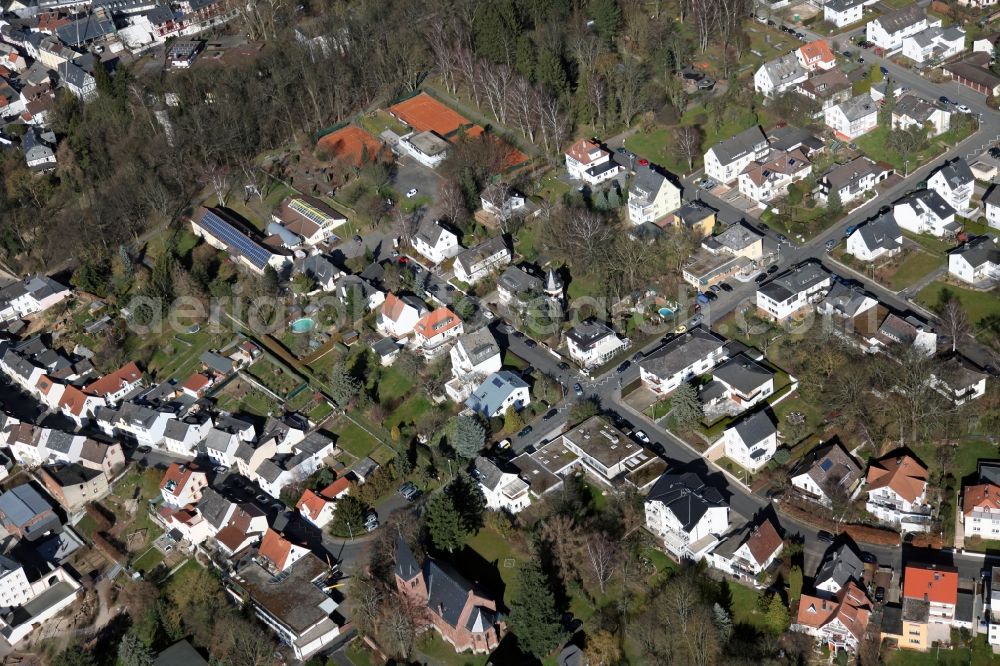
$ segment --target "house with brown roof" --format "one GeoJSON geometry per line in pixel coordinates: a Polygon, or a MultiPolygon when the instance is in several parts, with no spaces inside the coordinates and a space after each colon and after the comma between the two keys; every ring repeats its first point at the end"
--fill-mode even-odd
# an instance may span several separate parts
{"type": "Polygon", "coordinates": [[[709,554],[708,559],[710,565],[742,581],[757,585],[758,577],[772,565],[783,550],[783,541],[775,525],[768,517],[756,524],[749,523],[725,537],[723,541],[709,554]]]}
{"type": "Polygon", "coordinates": [[[290,567],[297,561],[309,553],[307,548],[293,543],[273,529],[268,528],[259,546],[258,553],[260,562],[264,568],[276,574],[286,571],[290,567]]]}
{"type": "Polygon", "coordinates": [[[335,238],[334,230],[347,221],[346,217],[333,209],[322,201],[314,197],[303,195],[286,198],[272,213],[272,222],[302,239],[300,243],[311,247],[335,238]]]}
{"type": "Polygon", "coordinates": [[[572,179],[580,180],[590,185],[596,185],[611,179],[620,174],[623,170],[611,157],[610,152],[601,147],[598,143],[589,139],[580,139],[571,146],[565,153],[565,162],[567,171],[572,179]]]}
{"type": "Polygon", "coordinates": [[[834,68],[811,77],[798,85],[797,91],[808,98],[819,102],[821,110],[825,109],[845,101],[851,97],[852,87],[850,81],[840,68],[834,68]]]}
{"type": "Polygon", "coordinates": [[[268,528],[267,516],[251,503],[237,505],[228,516],[228,520],[223,527],[216,532],[215,537],[216,548],[224,554],[231,557],[258,543],[268,528]]]}
{"type": "Polygon", "coordinates": [[[435,358],[446,351],[451,340],[463,334],[464,329],[462,320],[448,308],[443,306],[419,318],[414,328],[415,342],[418,352],[429,358],[435,358]]]}
{"type": "Polygon", "coordinates": [[[927,621],[932,624],[943,625],[951,625],[956,619],[956,611],[959,603],[958,572],[954,567],[934,564],[916,564],[906,566],[903,573],[903,581],[902,598],[904,602],[911,600],[928,603],[927,621]]]}
{"type": "Polygon", "coordinates": [[[85,393],[102,398],[109,405],[114,406],[129,394],[143,385],[144,375],[136,363],[131,362],[87,385],[84,389],[85,393]]]}
{"type": "Polygon", "coordinates": [[[752,163],[738,176],[739,191],[752,200],[764,205],[777,198],[787,195],[789,186],[793,183],[805,179],[811,174],[812,164],[800,150],[794,150],[789,152],[773,151],[766,162],[752,163]]]}
{"type": "Polygon", "coordinates": [[[470,651],[479,654],[491,653],[497,646],[506,628],[498,610],[497,601],[485,593],[479,586],[463,577],[454,567],[445,562],[427,557],[422,566],[418,564],[412,551],[404,539],[400,536],[397,540],[394,574],[397,590],[419,605],[426,607],[426,622],[447,642],[458,652],[470,651]]]}
{"type": "Polygon", "coordinates": [[[832,599],[802,594],[800,599],[797,617],[791,626],[791,630],[805,633],[815,637],[818,641],[828,646],[832,652],[841,649],[855,653],[859,644],[864,639],[871,613],[871,605],[865,593],[855,582],[851,581],[832,599]]]}
{"type": "Polygon", "coordinates": [[[805,455],[792,472],[791,484],[805,496],[825,506],[830,506],[833,494],[843,494],[853,498],[860,491],[861,467],[836,439],[817,447],[805,455]]]}
{"type": "Polygon", "coordinates": [[[214,384],[214,377],[203,373],[194,373],[182,382],[181,387],[183,393],[196,399],[203,397],[205,391],[214,384]]]}
{"type": "Polygon", "coordinates": [[[179,508],[194,504],[201,498],[203,489],[208,485],[207,475],[194,463],[175,463],[170,465],[165,473],[160,485],[160,491],[165,504],[171,507],[179,508]]]}
{"type": "Polygon", "coordinates": [[[111,479],[115,472],[125,464],[125,458],[123,450],[120,444],[116,442],[102,442],[89,438],[84,441],[79,454],[79,463],[84,467],[101,471],[111,479]]]}
{"type": "Polygon", "coordinates": [[[376,323],[378,330],[384,335],[399,339],[411,334],[421,316],[428,311],[418,299],[402,297],[390,292],[386,296],[376,323]]]}
{"type": "Polygon", "coordinates": [[[350,483],[345,477],[341,477],[321,490],[306,489],[297,503],[296,508],[304,519],[322,529],[332,520],[336,507],[336,501],[347,495],[350,488],[350,483]]]}
{"type": "Polygon", "coordinates": [[[90,395],[72,385],[67,384],[58,402],[58,406],[62,413],[72,419],[78,427],[82,427],[99,407],[105,406],[105,400],[101,397],[90,395]]]}
{"type": "Polygon", "coordinates": [[[866,510],[881,521],[909,532],[923,532],[928,530],[931,521],[932,507],[927,504],[927,469],[914,456],[901,452],[871,461],[867,476],[867,493],[866,510]]]}

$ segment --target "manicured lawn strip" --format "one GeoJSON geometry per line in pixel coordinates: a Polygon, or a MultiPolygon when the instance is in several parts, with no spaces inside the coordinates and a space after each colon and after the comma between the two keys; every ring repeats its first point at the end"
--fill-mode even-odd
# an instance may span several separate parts
{"type": "Polygon", "coordinates": [[[134,570],[145,572],[150,572],[164,560],[164,554],[154,546],[134,562],[132,566],[134,570]]]}
{"type": "Polygon", "coordinates": [[[432,408],[432,404],[426,396],[419,394],[414,394],[399,406],[386,421],[386,426],[391,429],[395,425],[405,424],[414,422],[419,416],[427,410],[432,408]]]}
{"type": "Polygon", "coordinates": [[[430,658],[432,663],[439,664],[443,666],[484,666],[490,660],[488,655],[465,653],[456,653],[454,647],[444,641],[437,632],[432,630],[424,632],[417,643],[416,649],[418,653],[430,658]]]}
{"type": "Polygon", "coordinates": [[[768,631],[768,625],[765,615],[757,610],[758,591],[734,582],[728,582],[732,600],[732,611],[734,624],[745,624],[762,631],[768,631]]]}
{"type": "Polygon", "coordinates": [[[975,640],[971,649],[967,648],[955,648],[950,650],[932,649],[925,653],[902,649],[894,651],[890,650],[883,650],[882,654],[888,666],[985,666],[995,663],[991,649],[984,634],[980,634],[975,640]]]}
{"type": "Polygon", "coordinates": [[[528,363],[512,352],[508,350],[504,354],[502,361],[503,367],[516,369],[517,371],[527,367],[528,363]]]}
{"type": "Polygon", "coordinates": [[[331,430],[339,437],[336,442],[338,447],[359,459],[368,456],[379,444],[374,438],[351,421],[340,418],[331,430]]]}
{"type": "MultiPolygon", "coordinates": [[[[956,477],[960,480],[964,477],[974,473],[980,460],[995,460],[1000,458],[998,447],[985,440],[963,441],[958,445],[954,463],[956,477]]],[[[934,465],[936,445],[928,443],[914,443],[909,446],[926,465],[934,465]]]]}
{"type": "Polygon", "coordinates": [[[928,234],[914,234],[907,231],[903,231],[903,235],[912,240],[920,245],[930,252],[938,254],[945,254],[954,247],[954,243],[943,240],[928,234]]]}
{"type": "Polygon", "coordinates": [[[330,415],[335,410],[327,401],[322,401],[308,413],[308,418],[315,423],[320,423],[330,415]]]}
{"type": "Polygon", "coordinates": [[[891,288],[897,291],[910,286],[925,276],[941,267],[944,263],[943,257],[921,252],[914,252],[905,258],[888,281],[891,288]]]}
{"type": "Polygon", "coordinates": [[[925,163],[942,152],[942,148],[937,141],[931,141],[928,146],[921,151],[911,154],[908,158],[904,158],[901,154],[889,147],[888,142],[890,131],[889,127],[884,124],[864,135],[859,137],[854,141],[864,154],[872,159],[889,163],[900,173],[906,173],[908,159],[910,171],[925,163]]]}
{"type": "MultiPolygon", "coordinates": [[[[625,147],[640,157],[647,159],[654,163],[675,174],[682,174],[688,171],[688,164],[677,151],[673,149],[673,142],[672,129],[660,126],[647,132],[639,132],[625,140],[625,147]]],[[[700,159],[696,158],[695,167],[700,163],[700,159]]]]}
{"type": "Polygon", "coordinates": [[[935,281],[919,292],[917,300],[928,308],[933,308],[938,304],[941,290],[946,289],[958,298],[968,315],[971,322],[975,325],[991,314],[1000,314],[1000,299],[994,291],[982,292],[958,287],[935,281]]]}
{"type": "Polygon", "coordinates": [[[402,373],[399,369],[390,366],[384,370],[379,380],[379,397],[381,402],[395,399],[406,395],[413,387],[413,378],[402,373]]]}
{"type": "Polygon", "coordinates": [[[94,534],[97,530],[97,523],[92,517],[85,514],[75,526],[76,531],[88,539],[92,539],[94,534]]]}

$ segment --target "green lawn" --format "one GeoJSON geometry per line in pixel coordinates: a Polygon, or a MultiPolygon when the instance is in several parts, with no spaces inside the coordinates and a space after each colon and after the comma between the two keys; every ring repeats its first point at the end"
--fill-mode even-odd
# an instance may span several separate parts
{"type": "MultiPolygon", "coordinates": [[[[539,235],[541,231],[540,225],[528,224],[524,224],[518,232],[515,238],[515,251],[528,261],[532,261],[536,260],[540,252],[538,248],[539,244],[539,235]]],[[[567,184],[564,191],[569,191],[569,187],[567,184]]]]}
{"type": "Polygon", "coordinates": [[[733,582],[729,582],[729,588],[732,598],[732,612],[734,624],[745,624],[761,631],[768,631],[768,626],[765,615],[757,610],[758,593],[755,589],[733,582]]]}
{"type": "Polygon", "coordinates": [[[151,571],[164,560],[164,556],[162,552],[156,548],[151,548],[132,564],[133,569],[145,573],[147,573],[151,571]]]}
{"type": "Polygon", "coordinates": [[[914,234],[907,231],[903,231],[904,236],[914,241],[930,252],[937,254],[945,254],[954,247],[954,243],[940,239],[929,234],[914,234]]]}
{"type": "Polygon", "coordinates": [[[334,410],[332,406],[326,401],[322,401],[308,413],[308,418],[315,423],[320,423],[330,415],[334,410]]]}
{"type": "Polygon", "coordinates": [[[502,361],[503,367],[508,368],[512,368],[518,370],[524,369],[528,365],[527,362],[509,350],[504,353],[502,361]]]}
{"type": "Polygon", "coordinates": [[[936,280],[919,292],[917,300],[928,308],[934,308],[938,303],[942,289],[946,289],[959,299],[967,313],[971,322],[976,324],[986,317],[992,314],[1000,314],[1000,299],[995,292],[981,292],[945,284],[936,280]]]}
{"type": "Polygon", "coordinates": [[[413,388],[413,378],[404,374],[398,369],[391,366],[384,370],[380,377],[378,389],[380,402],[383,402],[401,397],[407,394],[413,388]]]}
{"type": "Polygon", "coordinates": [[[701,124],[704,135],[702,143],[702,153],[710,147],[751,127],[758,121],[752,109],[728,109],[726,115],[720,119],[717,126],[714,118],[709,118],[704,108],[699,106],[694,106],[685,112],[681,124],[685,125],[692,124],[701,124]],[[738,111],[738,116],[732,113],[738,111]]]}
{"type": "Polygon", "coordinates": [[[337,446],[359,459],[367,456],[380,444],[371,435],[348,419],[340,418],[335,424],[331,431],[339,437],[336,442],[337,446]]]}
{"type": "Polygon", "coordinates": [[[432,663],[439,664],[443,666],[485,666],[489,660],[489,655],[465,653],[456,653],[454,647],[444,641],[436,631],[427,631],[421,635],[416,647],[417,654],[429,657],[432,663]]]}
{"type": "MultiPolygon", "coordinates": [[[[979,460],[994,460],[1000,457],[1000,451],[998,447],[985,440],[974,440],[960,443],[956,455],[955,462],[956,476],[960,479],[975,472],[979,460]]],[[[915,444],[910,446],[916,455],[927,465],[934,466],[935,462],[934,452],[935,446],[931,444],[915,444]]]]}
{"type": "Polygon", "coordinates": [[[413,395],[400,405],[385,422],[385,427],[390,428],[395,425],[407,424],[415,421],[425,411],[432,408],[430,400],[424,395],[418,393],[413,395]]]}
{"type": "Polygon", "coordinates": [[[143,471],[134,470],[125,475],[113,488],[114,494],[124,499],[132,499],[136,488],[141,488],[141,499],[146,500],[151,499],[159,495],[159,486],[163,473],[155,468],[150,468],[143,471]]]}
{"type": "Polygon", "coordinates": [[[562,180],[552,173],[542,177],[539,182],[540,188],[538,195],[554,203],[560,203],[563,196],[571,190],[571,186],[566,181],[562,180]]]}
{"type": "Polygon", "coordinates": [[[86,539],[92,539],[97,530],[97,522],[89,515],[84,515],[75,526],[76,531],[83,535],[86,539]]]}
{"type": "Polygon", "coordinates": [[[891,149],[888,145],[888,139],[890,132],[889,126],[881,125],[869,133],[857,138],[854,142],[864,154],[873,159],[888,162],[900,173],[905,173],[908,165],[910,172],[942,152],[942,148],[937,141],[931,141],[927,147],[918,152],[912,153],[905,159],[898,151],[891,149]]]}
{"type": "Polygon", "coordinates": [[[888,286],[894,290],[898,291],[910,286],[939,268],[944,264],[944,257],[918,251],[910,253],[900,264],[888,281],[888,286]]]}
{"type": "Polygon", "coordinates": [[[972,648],[957,648],[949,650],[932,649],[926,653],[915,652],[910,650],[883,650],[881,654],[888,666],[984,666],[996,663],[985,635],[979,634],[972,648]]]}
{"type": "Polygon", "coordinates": [[[345,653],[349,661],[356,666],[373,666],[375,662],[373,662],[373,655],[361,639],[357,638],[346,647],[345,653]]]}
{"type": "MultiPolygon", "coordinates": [[[[626,147],[640,157],[645,158],[671,172],[677,174],[686,173],[689,169],[686,161],[673,146],[672,128],[658,127],[647,132],[639,132],[625,140],[626,147]]],[[[700,162],[700,155],[696,160],[696,167],[700,162]]]]}
{"type": "Polygon", "coordinates": [[[383,466],[385,466],[395,458],[397,454],[395,450],[386,445],[382,444],[372,451],[369,455],[373,460],[383,466]]]}

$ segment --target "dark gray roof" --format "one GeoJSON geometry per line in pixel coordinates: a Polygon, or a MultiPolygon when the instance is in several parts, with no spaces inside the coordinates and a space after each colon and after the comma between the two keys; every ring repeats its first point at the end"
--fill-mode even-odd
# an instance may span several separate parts
{"type": "Polygon", "coordinates": [[[842,587],[846,586],[849,581],[853,580],[860,585],[863,585],[864,564],[860,558],[849,545],[845,544],[829,552],[817,572],[814,583],[815,587],[832,580],[842,587]]]}
{"type": "Polygon", "coordinates": [[[474,465],[478,478],[482,485],[491,490],[496,490],[502,479],[503,473],[501,469],[492,461],[482,456],[478,456],[475,460],[474,465]]]}
{"type": "Polygon", "coordinates": [[[971,266],[975,268],[987,263],[1000,264],[1000,252],[993,238],[986,236],[974,238],[958,248],[954,249],[949,253],[958,255],[965,259],[971,266]]]}
{"type": "Polygon", "coordinates": [[[813,287],[825,280],[830,280],[830,275],[822,267],[810,262],[787,271],[761,287],[759,291],[778,302],[783,302],[795,294],[813,287]]]}
{"type": "Polygon", "coordinates": [[[89,14],[81,19],[57,28],[57,36],[65,43],[71,46],[81,45],[115,33],[114,23],[109,19],[102,19],[94,14],[89,14]]]}
{"type": "Polygon", "coordinates": [[[667,180],[665,176],[655,170],[650,164],[646,166],[639,166],[636,171],[636,175],[629,190],[629,200],[643,206],[649,205],[655,200],[660,189],[667,180]]]}
{"type": "Polygon", "coordinates": [[[303,273],[317,282],[324,283],[336,279],[342,272],[331,262],[321,255],[317,254],[309,256],[297,263],[296,267],[297,271],[303,273]]]}
{"type": "Polygon", "coordinates": [[[67,61],[59,64],[58,68],[58,72],[60,80],[78,89],[84,88],[88,84],[88,80],[93,78],[88,74],[78,65],[67,61]]]}
{"type": "Polygon", "coordinates": [[[161,652],[153,662],[153,666],[208,666],[208,663],[185,638],[161,652]]]}
{"type": "Polygon", "coordinates": [[[397,537],[395,559],[395,572],[403,581],[409,581],[421,571],[421,568],[417,562],[410,547],[401,535],[397,537]]]}
{"type": "Polygon", "coordinates": [[[226,499],[211,487],[207,487],[203,489],[201,499],[198,501],[197,508],[199,512],[204,518],[207,521],[217,529],[221,529],[225,524],[224,522],[233,503],[226,499]]]}
{"type": "Polygon", "coordinates": [[[26,483],[15,487],[0,495],[0,510],[4,515],[7,522],[19,527],[24,526],[35,517],[52,511],[50,504],[30,485],[26,483]]]}
{"type": "Polygon", "coordinates": [[[500,353],[500,349],[492,333],[486,326],[460,337],[457,342],[463,349],[473,365],[477,365],[489,358],[500,353]]]}
{"type": "Polygon", "coordinates": [[[687,203],[673,213],[681,222],[686,228],[690,228],[716,213],[716,210],[697,200],[687,203]]]}
{"type": "Polygon", "coordinates": [[[468,581],[453,567],[445,562],[427,558],[423,567],[425,580],[428,590],[427,606],[430,612],[438,614],[449,626],[457,627],[463,610],[469,597],[469,593],[475,590],[474,586],[468,581]]]}
{"type": "Polygon", "coordinates": [[[992,185],[983,197],[982,200],[984,204],[996,207],[1000,207],[1000,185],[992,185]]]}
{"type": "Polygon", "coordinates": [[[724,340],[702,327],[697,327],[674,339],[645,358],[640,363],[640,367],[661,377],[669,377],[689,366],[696,360],[703,358],[721,349],[725,344],[724,340]]]}
{"type": "Polygon", "coordinates": [[[387,337],[379,340],[372,344],[371,348],[373,352],[380,356],[386,356],[398,352],[401,348],[398,342],[392,338],[387,337]]]}
{"type": "Polygon", "coordinates": [[[763,131],[756,125],[736,135],[717,144],[710,149],[722,164],[728,164],[748,154],[756,152],[760,146],[767,143],[763,131]]]}
{"type": "Polygon", "coordinates": [[[920,123],[928,121],[932,114],[940,108],[937,104],[913,94],[909,94],[902,97],[897,101],[893,110],[893,114],[902,117],[908,117],[920,123]]]}
{"type": "Polygon", "coordinates": [[[850,487],[861,474],[861,469],[857,462],[847,453],[838,441],[834,440],[824,445],[820,445],[808,453],[802,458],[793,471],[792,476],[797,476],[804,473],[808,474],[819,488],[824,488],[831,483],[835,483],[845,487],[850,487]]]}
{"type": "Polygon", "coordinates": [[[955,214],[955,210],[934,190],[930,189],[922,189],[910,193],[895,202],[893,206],[906,205],[913,207],[919,215],[925,212],[931,212],[941,220],[955,214]]]}
{"type": "Polygon", "coordinates": [[[939,174],[942,176],[951,189],[956,189],[974,181],[975,179],[968,164],[964,159],[959,157],[948,162],[934,171],[931,175],[931,178],[939,174]]]}
{"type": "Polygon", "coordinates": [[[854,122],[872,114],[877,113],[877,107],[871,97],[870,93],[866,92],[851,98],[838,105],[847,120],[854,122]]]}
{"type": "Polygon", "coordinates": [[[743,418],[733,426],[746,446],[750,448],[767,438],[775,434],[777,429],[768,409],[762,409],[748,416],[743,418]]]}
{"type": "Polygon", "coordinates": [[[864,4],[865,0],[831,0],[823,6],[829,8],[833,11],[838,13],[846,11],[854,7],[864,4]]]}
{"type": "Polygon", "coordinates": [[[717,489],[707,486],[698,475],[692,472],[681,474],[667,473],[660,477],[647,496],[647,501],[660,501],[672,512],[686,531],[690,531],[701,519],[710,508],[728,506],[717,489]]]}
{"type": "Polygon", "coordinates": [[[492,256],[508,249],[505,239],[499,235],[488,239],[473,247],[465,250],[456,256],[455,263],[460,264],[468,272],[474,271],[474,265],[483,261],[492,256]]]}
{"type": "MultiPolygon", "coordinates": [[[[823,148],[825,144],[810,131],[802,128],[786,125],[769,130],[768,139],[772,150],[788,152],[797,149],[803,149],[806,155],[815,150],[823,148]]],[[[846,76],[838,69],[826,71],[822,76],[834,76],[838,75],[846,81],[846,76]]]]}
{"type": "Polygon", "coordinates": [[[869,251],[879,248],[887,250],[892,250],[900,248],[902,243],[902,233],[891,211],[882,214],[859,227],[854,233],[860,235],[869,251]]]}
{"type": "Polygon", "coordinates": [[[589,319],[576,325],[566,333],[567,338],[572,339],[577,346],[583,349],[588,349],[601,340],[609,336],[616,336],[615,332],[607,325],[594,319],[589,319]]]}
{"type": "Polygon", "coordinates": [[[713,371],[713,378],[724,382],[742,392],[747,393],[751,392],[758,388],[774,377],[773,372],[744,354],[741,354],[732,358],[713,371]]]}
{"type": "Polygon", "coordinates": [[[915,4],[904,8],[881,16],[875,19],[887,33],[892,34],[919,23],[921,20],[925,20],[927,16],[924,10],[919,6],[915,4]]]}
{"type": "Polygon", "coordinates": [[[296,444],[294,448],[300,452],[311,455],[315,455],[334,444],[334,440],[318,431],[313,431],[307,435],[302,441],[296,444]]]}
{"type": "Polygon", "coordinates": [[[508,266],[498,280],[498,285],[507,291],[516,294],[520,294],[535,291],[540,291],[542,288],[542,281],[538,278],[528,273],[523,269],[517,266],[508,266]]]}
{"type": "Polygon", "coordinates": [[[68,454],[75,438],[72,434],[57,430],[50,430],[49,435],[46,441],[46,448],[57,451],[61,453],[68,454]]]}
{"type": "Polygon", "coordinates": [[[441,237],[446,232],[456,235],[444,226],[446,225],[441,222],[429,218],[420,225],[415,236],[416,239],[421,241],[432,247],[436,247],[441,237]]]}
{"type": "Polygon", "coordinates": [[[77,463],[70,463],[72,464],[63,465],[56,467],[50,466],[44,467],[45,471],[63,487],[74,485],[79,485],[90,481],[99,476],[103,476],[103,471],[85,467],[77,463]]]}
{"type": "Polygon", "coordinates": [[[232,360],[211,351],[205,351],[199,358],[200,362],[209,368],[221,374],[226,375],[233,371],[233,364],[232,360]]]}
{"type": "Polygon", "coordinates": [[[864,156],[860,156],[843,165],[836,165],[826,172],[824,179],[834,188],[841,189],[854,183],[871,174],[877,175],[888,168],[864,156]]]}

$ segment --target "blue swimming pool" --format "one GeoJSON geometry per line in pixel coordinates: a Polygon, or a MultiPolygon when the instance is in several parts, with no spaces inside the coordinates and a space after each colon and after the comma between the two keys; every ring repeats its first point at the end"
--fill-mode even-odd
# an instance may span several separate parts
{"type": "Polygon", "coordinates": [[[309,333],[315,326],[315,321],[311,318],[301,318],[291,323],[290,327],[293,333],[309,333]]]}
{"type": "Polygon", "coordinates": [[[665,307],[661,307],[658,311],[659,315],[662,317],[666,317],[670,316],[673,312],[670,308],[665,307]]]}

